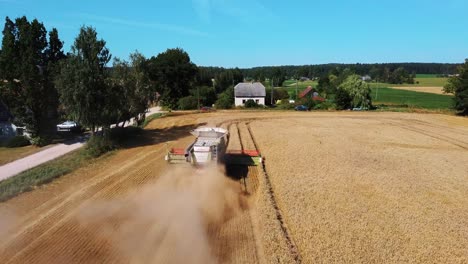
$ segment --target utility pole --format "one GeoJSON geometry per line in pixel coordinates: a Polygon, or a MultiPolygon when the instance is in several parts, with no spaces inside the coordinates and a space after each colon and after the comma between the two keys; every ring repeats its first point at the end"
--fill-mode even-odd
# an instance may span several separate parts
{"type": "Polygon", "coordinates": [[[200,99],[199,90],[199,86],[197,86],[197,105],[199,111],[200,109],[200,99]]]}
{"type": "Polygon", "coordinates": [[[273,78],[270,79],[271,89],[271,104],[273,107],[273,89],[274,89],[272,80],[273,78]]]}
{"type": "Polygon", "coordinates": [[[299,78],[297,75],[296,80],[296,89],[295,94],[296,92],[295,101],[297,104],[298,96],[298,80],[299,82],[298,78],[299,78]]]}

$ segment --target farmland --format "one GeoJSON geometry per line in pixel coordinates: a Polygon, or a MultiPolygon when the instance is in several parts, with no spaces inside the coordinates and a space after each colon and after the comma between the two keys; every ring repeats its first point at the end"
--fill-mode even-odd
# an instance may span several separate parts
{"type": "Polygon", "coordinates": [[[140,263],[144,262],[181,263],[188,259],[193,263],[263,263],[366,262],[452,262],[468,262],[468,199],[465,195],[468,191],[468,121],[464,118],[432,114],[362,113],[339,112],[333,113],[253,112],[229,111],[201,114],[177,114],[154,121],[147,126],[141,139],[110,156],[101,159],[40,187],[0,204],[0,258],[5,263],[104,263],[140,263]],[[240,173],[245,180],[224,177],[223,167],[198,170],[182,165],[169,165],[163,160],[167,146],[184,147],[194,139],[187,132],[200,125],[223,126],[231,132],[228,149],[256,149],[262,152],[266,166],[249,167],[240,173]]]}
{"type": "Polygon", "coordinates": [[[372,97],[373,104],[378,105],[398,106],[403,107],[412,107],[430,109],[448,109],[452,107],[453,103],[453,96],[430,93],[422,92],[417,92],[413,90],[406,90],[389,88],[383,87],[378,88],[373,86],[371,95],[372,97]]]}

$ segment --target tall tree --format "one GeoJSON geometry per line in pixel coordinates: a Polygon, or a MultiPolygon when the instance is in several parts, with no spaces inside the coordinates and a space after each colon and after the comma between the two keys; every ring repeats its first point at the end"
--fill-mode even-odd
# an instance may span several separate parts
{"type": "Polygon", "coordinates": [[[156,89],[160,94],[163,105],[175,108],[179,99],[189,95],[189,91],[193,86],[197,72],[197,66],[191,62],[189,55],[183,49],[178,48],[174,49],[169,49],[155,57],[151,57],[149,61],[149,76],[156,84],[156,89]]]}
{"type": "Polygon", "coordinates": [[[271,78],[274,87],[281,87],[286,79],[286,76],[283,70],[279,67],[274,67],[271,74],[271,78]]]}
{"type": "Polygon", "coordinates": [[[345,91],[349,94],[352,101],[351,103],[353,107],[360,107],[367,108],[371,107],[371,90],[369,84],[364,81],[362,81],[359,75],[350,75],[338,88],[345,91]]]}
{"type": "Polygon", "coordinates": [[[458,68],[458,74],[450,78],[449,78],[448,82],[444,88],[444,92],[449,93],[454,93],[454,107],[457,112],[462,115],[468,115],[468,59],[466,59],[464,64],[458,68]]]}
{"type": "Polygon", "coordinates": [[[106,43],[103,39],[98,40],[96,30],[91,27],[82,27],[79,34],[76,38],[67,59],[62,62],[60,74],[57,79],[57,85],[59,89],[61,101],[68,112],[84,125],[90,127],[94,133],[97,127],[108,128],[115,120],[117,115],[115,111],[120,107],[115,104],[116,93],[112,90],[112,86],[107,83],[107,79],[109,74],[106,68],[106,64],[110,61],[111,55],[109,51],[106,47],[106,43]]]}
{"type": "Polygon", "coordinates": [[[58,102],[58,96],[52,80],[56,71],[57,63],[63,58],[62,45],[56,29],[52,29],[47,40],[47,32],[43,24],[35,19],[29,23],[26,17],[17,18],[14,22],[7,17],[3,33],[2,48],[0,54],[0,77],[2,81],[0,85],[0,93],[1,97],[15,117],[15,123],[26,126],[27,130],[35,137],[44,135],[55,131],[58,102]]]}
{"type": "Polygon", "coordinates": [[[122,61],[118,59],[115,59],[113,65],[113,77],[112,75],[113,84],[117,89],[122,91],[120,97],[124,100],[120,103],[123,107],[117,111],[119,116],[117,121],[127,121],[133,117],[139,126],[145,119],[145,114],[150,105],[155,99],[156,92],[153,84],[149,79],[147,67],[148,63],[146,58],[139,52],[134,53],[130,54],[130,62],[122,61]]]}

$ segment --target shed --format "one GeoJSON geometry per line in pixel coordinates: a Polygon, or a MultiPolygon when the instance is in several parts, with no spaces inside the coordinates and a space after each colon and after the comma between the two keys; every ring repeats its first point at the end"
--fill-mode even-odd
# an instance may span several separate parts
{"type": "Polygon", "coordinates": [[[237,84],[234,88],[235,104],[237,106],[243,106],[249,99],[254,100],[257,104],[261,105],[265,105],[266,89],[262,83],[258,82],[254,82],[252,83],[241,83],[237,84]]]}
{"type": "Polygon", "coordinates": [[[326,100],[318,94],[311,86],[308,86],[306,89],[299,94],[299,98],[310,98],[315,101],[319,101],[322,102],[326,100]]]}

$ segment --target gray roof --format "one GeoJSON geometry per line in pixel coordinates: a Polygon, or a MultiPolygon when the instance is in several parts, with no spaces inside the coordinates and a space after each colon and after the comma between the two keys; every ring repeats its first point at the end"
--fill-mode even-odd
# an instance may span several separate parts
{"type": "Polygon", "coordinates": [[[235,97],[265,97],[266,95],[265,87],[259,82],[252,83],[248,82],[250,83],[241,83],[237,84],[234,88],[235,97]]]}

